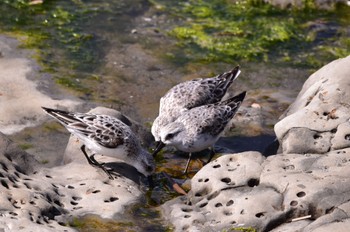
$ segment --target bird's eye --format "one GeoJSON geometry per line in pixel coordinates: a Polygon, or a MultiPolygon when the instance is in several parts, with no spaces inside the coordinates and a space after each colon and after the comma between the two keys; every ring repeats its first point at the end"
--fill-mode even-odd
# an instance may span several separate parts
{"type": "Polygon", "coordinates": [[[174,133],[169,133],[171,134],[167,134],[165,138],[165,140],[169,140],[173,138],[175,135],[174,133]]]}

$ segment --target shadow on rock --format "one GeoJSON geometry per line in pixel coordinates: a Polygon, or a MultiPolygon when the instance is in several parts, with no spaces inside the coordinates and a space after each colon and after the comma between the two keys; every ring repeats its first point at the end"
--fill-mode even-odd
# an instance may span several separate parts
{"type": "Polygon", "coordinates": [[[112,169],[111,174],[114,176],[122,176],[134,182],[139,185],[144,183],[144,180],[147,178],[138,172],[136,168],[125,163],[121,162],[108,162],[110,163],[105,163],[104,166],[108,169],[112,169]]]}
{"type": "Polygon", "coordinates": [[[225,153],[227,149],[232,153],[238,153],[248,151],[257,151],[261,153],[265,156],[269,156],[272,155],[277,154],[278,147],[279,145],[277,139],[276,141],[276,136],[272,135],[260,135],[258,136],[248,137],[244,136],[240,136],[224,137],[220,138],[216,145],[216,149],[219,153],[222,149],[225,153]]]}

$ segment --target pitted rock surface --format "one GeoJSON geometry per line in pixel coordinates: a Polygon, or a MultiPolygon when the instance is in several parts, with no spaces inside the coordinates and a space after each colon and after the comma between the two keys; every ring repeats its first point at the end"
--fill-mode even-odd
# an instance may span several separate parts
{"type": "Polygon", "coordinates": [[[166,215],[176,226],[176,231],[220,231],[226,228],[248,225],[258,228],[266,228],[270,222],[282,216],[283,210],[281,209],[283,200],[282,194],[277,191],[273,188],[259,184],[259,180],[262,170],[261,165],[265,158],[259,152],[246,152],[232,155],[226,155],[221,157],[202,168],[191,181],[191,190],[187,197],[182,197],[166,203],[162,207],[166,215]]]}
{"type": "Polygon", "coordinates": [[[199,172],[195,175],[191,181],[192,185],[191,189],[193,193],[192,200],[193,204],[197,202],[197,196],[201,198],[204,195],[212,195],[216,194],[216,189],[225,189],[234,188],[247,185],[252,187],[259,184],[259,177],[262,170],[261,165],[264,159],[258,152],[248,152],[246,153],[240,153],[240,155],[232,156],[224,156],[219,159],[214,161],[207,165],[199,172]],[[235,175],[230,174],[235,172],[235,175]]]}
{"type": "MultiPolygon", "coordinates": [[[[118,172],[111,181],[102,170],[89,165],[80,149],[81,144],[79,140],[72,135],[66,149],[65,156],[71,159],[64,165],[51,168],[45,168],[31,155],[21,150],[12,142],[0,133],[0,200],[1,204],[0,211],[0,230],[9,231],[75,231],[65,225],[74,217],[79,217],[90,214],[98,215],[104,218],[111,218],[118,213],[122,213],[126,206],[136,202],[143,195],[143,178],[136,169],[118,160],[108,157],[103,157],[98,161],[105,162],[108,167],[116,168],[118,172]]],[[[106,114],[119,115],[117,111],[99,108],[93,112],[106,114]]],[[[134,123],[134,127],[139,126],[134,123]]]]}
{"type": "Polygon", "coordinates": [[[295,101],[289,108],[283,116],[283,119],[278,122],[275,126],[275,133],[282,147],[283,153],[325,153],[331,150],[336,150],[350,146],[350,55],[348,57],[336,60],[323,67],[309,77],[295,101]]]}
{"type": "Polygon", "coordinates": [[[276,134],[282,147],[282,153],[270,156],[266,158],[257,152],[249,152],[234,154],[226,154],[203,167],[191,180],[191,189],[187,196],[179,197],[162,205],[164,217],[171,221],[177,231],[229,231],[235,228],[253,228],[257,231],[272,231],[276,232],[295,231],[348,231],[350,219],[350,150],[349,146],[350,124],[350,56],[335,61],[325,66],[310,77],[305,83],[303,88],[298,97],[285,114],[283,119],[275,126],[276,134]]]}
{"type": "Polygon", "coordinates": [[[165,203],[162,207],[165,217],[175,225],[177,231],[220,231],[227,229],[239,227],[254,228],[258,231],[296,231],[300,226],[300,231],[310,231],[317,230],[326,225],[332,228],[346,227],[350,212],[349,204],[350,200],[350,148],[330,152],[326,154],[280,154],[271,156],[266,159],[259,153],[253,152],[225,155],[207,165],[198,172],[191,181],[191,190],[187,196],[178,198],[172,201],[165,203]],[[291,222],[291,220],[310,215],[311,217],[300,222],[291,222]]]}
{"type": "Polygon", "coordinates": [[[95,214],[105,218],[111,218],[117,213],[123,212],[124,208],[138,199],[142,193],[138,184],[127,178],[120,176],[113,180],[109,180],[105,173],[100,171],[86,163],[73,162],[66,165],[52,168],[38,168],[38,170],[31,173],[22,173],[23,168],[18,165],[17,159],[34,159],[28,154],[21,154],[24,156],[13,159],[8,155],[2,155],[0,159],[0,193],[1,191],[0,200],[1,204],[0,217],[0,227],[7,231],[74,231],[71,228],[64,226],[71,217],[79,217],[88,214],[95,214]]]}

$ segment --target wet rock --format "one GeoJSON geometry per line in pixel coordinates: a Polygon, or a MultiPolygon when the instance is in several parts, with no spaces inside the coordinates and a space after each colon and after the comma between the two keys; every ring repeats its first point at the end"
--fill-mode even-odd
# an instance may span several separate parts
{"type": "Polygon", "coordinates": [[[246,152],[237,154],[223,156],[212,162],[204,167],[195,175],[191,181],[191,190],[187,197],[181,197],[175,200],[168,202],[163,205],[164,214],[176,227],[176,231],[220,231],[226,228],[243,227],[253,227],[262,230],[269,228],[269,224],[284,216],[287,212],[282,209],[283,194],[269,186],[260,184],[260,175],[264,158],[259,152],[246,152]]]}
{"type": "Polygon", "coordinates": [[[298,97],[285,114],[283,119],[275,126],[276,134],[282,145],[281,153],[264,158],[259,152],[249,152],[225,155],[204,166],[191,180],[191,190],[187,196],[180,197],[166,203],[162,206],[164,216],[174,224],[177,231],[220,231],[238,228],[253,228],[260,231],[347,231],[350,220],[350,150],[347,138],[349,127],[350,77],[350,56],[330,63],[311,76],[305,83],[303,88],[298,97]]]}
{"type": "Polygon", "coordinates": [[[240,153],[236,155],[228,156],[223,156],[207,165],[191,179],[191,189],[193,193],[192,197],[191,202],[195,203],[202,199],[203,195],[209,195],[216,194],[218,189],[234,188],[247,185],[253,187],[259,184],[259,178],[261,170],[261,164],[264,159],[259,152],[248,152],[244,153],[240,153]],[[236,175],[232,175],[233,172],[236,175]]]}
{"type": "Polygon", "coordinates": [[[334,61],[325,66],[309,77],[295,101],[289,108],[283,116],[284,118],[275,125],[275,133],[282,147],[283,153],[297,153],[301,154],[310,152],[321,153],[346,147],[350,144],[350,103],[350,75],[350,55],[348,57],[334,61]]]}
{"type": "Polygon", "coordinates": [[[222,156],[204,167],[191,179],[191,190],[187,195],[165,203],[162,207],[164,216],[174,224],[177,231],[221,231],[225,229],[240,227],[247,228],[251,227],[259,231],[294,231],[298,228],[303,231],[310,231],[319,230],[325,226],[332,228],[342,228],[336,223],[341,219],[345,229],[350,212],[350,208],[348,204],[350,200],[350,187],[349,183],[350,169],[350,148],[341,150],[330,152],[326,154],[278,154],[265,159],[258,152],[249,152],[222,156]],[[306,215],[306,219],[296,222],[290,222],[306,215]]]}
{"type": "MultiPolygon", "coordinates": [[[[0,230],[9,231],[19,231],[24,229],[28,231],[75,231],[71,228],[67,227],[68,223],[72,218],[92,214],[105,218],[112,218],[118,213],[122,213],[126,206],[136,202],[142,195],[142,189],[146,187],[143,176],[138,173],[136,169],[118,160],[108,157],[102,157],[99,161],[104,162],[107,167],[116,170],[113,181],[103,171],[89,165],[80,149],[81,143],[72,135],[65,154],[71,160],[64,165],[48,168],[43,167],[33,156],[21,150],[6,137],[0,134],[0,200],[1,204],[0,215],[0,230]]],[[[93,112],[117,115],[127,122],[127,118],[116,111],[104,108],[94,109],[93,112]]],[[[134,122],[130,121],[134,127],[139,126],[134,122]]]]}
{"type": "Polygon", "coordinates": [[[12,166],[17,170],[22,173],[29,174],[33,173],[37,168],[40,164],[35,159],[33,155],[29,154],[21,149],[14,143],[3,134],[0,131],[0,152],[1,156],[5,156],[3,158],[8,160],[12,162],[12,166]]]}
{"type": "Polygon", "coordinates": [[[325,153],[329,151],[331,146],[332,132],[319,132],[312,130],[308,128],[291,128],[288,132],[283,139],[282,145],[283,149],[283,152],[288,153],[296,153],[300,154],[307,153],[325,153]]]}
{"type": "MultiPolygon", "coordinates": [[[[30,53],[29,51],[22,50],[18,50],[17,47],[19,44],[17,40],[1,35],[0,38],[0,54],[2,55],[0,61],[0,94],[1,98],[0,105],[0,122],[1,132],[5,134],[12,134],[20,131],[27,127],[31,127],[42,123],[43,116],[41,106],[43,105],[51,107],[64,106],[68,108],[73,108],[79,104],[80,102],[66,99],[62,100],[55,100],[54,98],[58,95],[51,97],[53,92],[58,92],[53,87],[51,90],[50,96],[46,95],[41,91],[43,88],[38,80],[40,75],[44,75],[38,72],[38,65],[28,58],[30,53]],[[35,82],[28,79],[35,77],[35,82]]],[[[40,79],[48,79],[47,77],[40,79]]]]}

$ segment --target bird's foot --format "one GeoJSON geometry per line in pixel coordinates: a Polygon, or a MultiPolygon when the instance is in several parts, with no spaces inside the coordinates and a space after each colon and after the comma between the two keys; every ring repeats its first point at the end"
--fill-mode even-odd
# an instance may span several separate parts
{"type": "Polygon", "coordinates": [[[104,166],[105,163],[99,163],[94,157],[94,155],[91,155],[90,157],[91,161],[90,165],[94,166],[94,167],[102,169],[107,175],[108,175],[109,179],[113,180],[115,178],[112,176],[112,172],[113,170],[114,169],[110,168],[109,169],[104,166]]]}
{"type": "Polygon", "coordinates": [[[106,163],[100,163],[94,158],[95,154],[88,156],[85,149],[85,145],[83,145],[82,144],[81,149],[89,164],[95,167],[100,168],[108,175],[109,179],[113,180],[114,179],[111,173],[113,169],[109,169],[109,170],[104,167],[104,164],[106,163]]]}

